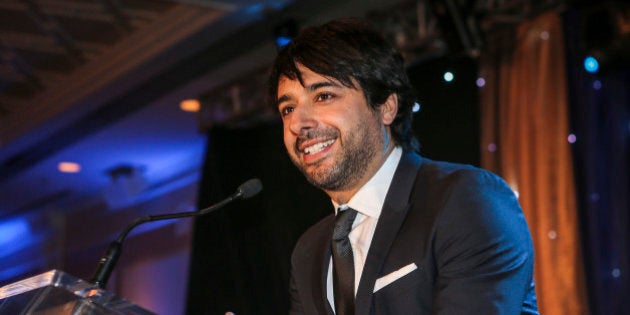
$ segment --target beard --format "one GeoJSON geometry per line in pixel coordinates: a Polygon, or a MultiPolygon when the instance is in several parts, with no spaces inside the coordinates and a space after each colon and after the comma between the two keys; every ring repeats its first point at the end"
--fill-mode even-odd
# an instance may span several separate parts
{"type": "MultiPolygon", "coordinates": [[[[351,188],[356,180],[362,179],[368,169],[368,166],[383,146],[384,142],[378,128],[374,124],[366,123],[353,128],[346,134],[342,143],[336,143],[342,140],[338,136],[335,144],[343,146],[330,157],[311,165],[303,165],[300,161],[297,154],[289,154],[292,161],[296,166],[305,176],[308,181],[314,186],[324,190],[333,191],[345,190],[351,188]]],[[[340,133],[338,129],[329,128],[329,129],[310,132],[303,139],[296,141],[298,142],[324,135],[339,135],[340,133]]]]}

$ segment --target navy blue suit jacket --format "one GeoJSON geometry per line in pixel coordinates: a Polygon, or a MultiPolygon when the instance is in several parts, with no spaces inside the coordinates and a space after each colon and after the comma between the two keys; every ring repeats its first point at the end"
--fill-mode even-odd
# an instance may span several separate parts
{"type": "MultiPolygon", "coordinates": [[[[401,158],[385,201],[366,260],[356,295],[356,314],[538,314],[533,279],[533,250],[531,238],[524,216],[513,192],[502,179],[491,173],[471,166],[433,161],[408,152],[401,158]],[[377,279],[410,264],[415,264],[418,268],[374,292],[374,286],[377,279]]],[[[330,245],[334,216],[330,215],[308,229],[298,242],[293,252],[290,289],[291,297],[291,314],[333,314],[326,297],[326,279],[330,256],[330,245]]]]}

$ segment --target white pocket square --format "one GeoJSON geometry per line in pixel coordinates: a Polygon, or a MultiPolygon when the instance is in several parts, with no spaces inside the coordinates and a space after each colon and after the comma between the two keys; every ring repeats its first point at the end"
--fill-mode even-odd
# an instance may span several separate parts
{"type": "Polygon", "coordinates": [[[417,269],[417,265],[415,263],[411,263],[376,280],[373,292],[374,293],[386,286],[408,274],[417,269]]]}

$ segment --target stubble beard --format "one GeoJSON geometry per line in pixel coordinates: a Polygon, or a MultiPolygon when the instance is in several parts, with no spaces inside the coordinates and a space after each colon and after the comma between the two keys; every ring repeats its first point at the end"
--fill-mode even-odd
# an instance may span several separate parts
{"type": "MultiPolygon", "coordinates": [[[[359,128],[354,129],[346,135],[342,150],[338,151],[334,156],[327,159],[334,159],[332,165],[325,165],[326,161],[318,162],[319,165],[310,165],[313,170],[309,171],[305,165],[301,164],[295,155],[290,155],[292,161],[305,176],[308,181],[314,186],[327,191],[335,191],[348,190],[354,185],[355,181],[363,177],[367,171],[369,163],[374,159],[382,144],[383,140],[380,138],[380,134],[369,127],[369,124],[361,124],[359,128]]],[[[336,141],[341,141],[338,137],[336,141]]]]}

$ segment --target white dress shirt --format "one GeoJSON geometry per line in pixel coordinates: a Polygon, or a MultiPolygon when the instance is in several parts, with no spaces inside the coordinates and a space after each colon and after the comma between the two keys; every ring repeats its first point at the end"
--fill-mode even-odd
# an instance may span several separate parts
{"type": "MultiPolygon", "coordinates": [[[[402,155],[402,149],[399,147],[395,147],[381,167],[367,183],[351,198],[347,204],[341,205],[332,200],[334,207],[336,213],[338,208],[344,209],[349,208],[355,209],[358,213],[353,223],[349,238],[352,247],[355,272],[355,296],[357,291],[360,279],[368,252],[382,208],[396,169],[402,155]]],[[[332,273],[332,258],[329,264],[327,276],[327,298],[334,311],[334,299],[332,273]]]]}

